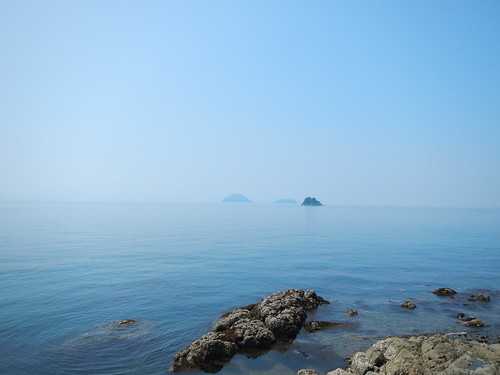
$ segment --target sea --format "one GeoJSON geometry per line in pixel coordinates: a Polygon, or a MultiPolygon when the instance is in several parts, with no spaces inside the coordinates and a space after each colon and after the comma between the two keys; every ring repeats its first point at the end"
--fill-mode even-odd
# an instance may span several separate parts
{"type": "Polygon", "coordinates": [[[238,306],[250,304],[271,293],[291,288],[312,289],[331,302],[310,314],[309,318],[348,323],[344,326],[314,333],[301,332],[292,344],[278,346],[256,358],[237,354],[219,374],[295,374],[300,367],[325,371],[344,366],[348,357],[356,351],[364,350],[379,339],[391,335],[408,335],[438,332],[463,332],[497,341],[500,334],[500,209],[304,206],[288,204],[227,203],[0,203],[0,375],[126,374],[149,375],[167,374],[174,354],[208,331],[220,315],[238,306]],[[482,328],[464,328],[455,317],[460,311],[478,317],[487,325],[482,328]],[[491,303],[470,303],[467,296],[481,290],[491,296],[491,303]],[[436,297],[431,291],[439,287],[449,287],[459,291],[455,298],[436,297]],[[418,307],[410,311],[399,307],[405,299],[412,299],[418,307]],[[118,320],[135,319],[135,324],[120,327],[118,320]],[[350,307],[359,310],[355,318],[345,313],[350,307]]]}

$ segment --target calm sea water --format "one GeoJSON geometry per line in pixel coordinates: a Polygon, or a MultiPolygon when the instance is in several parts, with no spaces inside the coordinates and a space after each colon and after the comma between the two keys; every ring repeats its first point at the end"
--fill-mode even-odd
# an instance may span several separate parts
{"type": "Polygon", "coordinates": [[[464,331],[453,318],[459,310],[476,315],[489,324],[480,333],[498,336],[500,328],[500,210],[474,209],[438,209],[305,207],[282,205],[232,204],[1,204],[0,209],[0,374],[51,374],[166,374],[174,353],[207,331],[218,315],[238,305],[249,304],[272,292],[289,288],[312,288],[333,303],[319,308],[314,318],[353,322],[352,328],[300,335],[289,348],[278,348],[256,359],[237,356],[220,374],[294,374],[298,368],[309,367],[325,370],[342,365],[345,357],[355,350],[363,349],[380,336],[439,331],[464,331]],[[494,299],[489,305],[464,305],[461,297],[453,300],[436,298],[430,291],[439,286],[453,287],[464,293],[486,288],[494,299]],[[403,311],[398,305],[409,296],[419,305],[413,312],[403,311]],[[117,328],[116,319],[138,319],[136,326],[117,328]],[[359,316],[351,320],[343,312],[350,307],[358,308],[359,316]]]}

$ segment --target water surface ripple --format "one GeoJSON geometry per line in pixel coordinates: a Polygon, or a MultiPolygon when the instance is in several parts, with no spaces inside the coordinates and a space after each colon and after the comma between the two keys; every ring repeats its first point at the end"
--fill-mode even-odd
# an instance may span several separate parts
{"type": "Polygon", "coordinates": [[[313,288],[334,303],[318,309],[313,318],[329,320],[349,320],[344,311],[351,306],[360,312],[353,329],[325,331],[314,334],[302,333],[290,347],[276,349],[256,359],[237,355],[220,374],[294,374],[298,368],[311,366],[324,371],[343,364],[344,357],[385,335],[464,330],[453,317],[460,311],[479,316],[489,324],[479,332],[493,336],[500,334],[500,210],[474,209],[306,207],[264,204],[4,204],[0,208],[0,373],[10,375],[99,374],[165,374],[174,353],[208,330],[219,314],[236,306],[251,303],[272,292],[288,288],[313,288]],[[469,304],[461,297],[453,300],[437,298],[429,292],[439,286],[450,286],[464,293],[485,288],[493,297],[488,305],[469,304]],[[405,298],[413,298],[418,307],[412,312],[404,311],[398,306],[405,298]],[[137,319],[137,324],[122,328],[115,322],[129,318],[137,319]]]}

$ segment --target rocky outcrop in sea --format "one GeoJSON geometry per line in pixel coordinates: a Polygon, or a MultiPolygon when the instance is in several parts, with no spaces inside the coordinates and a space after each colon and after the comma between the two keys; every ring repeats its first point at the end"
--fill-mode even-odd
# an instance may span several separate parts
{"type": "Polygon", "coordinates": [[[302,205],[303,206],[322,206],[322,204],[319,200],[314,197],[306,197],[303,202],[302,205]]]}
{"type": "Polygon", "coordinates": [[[215,322],[213,330],[194,342],[186,348],[175,355],[171,370],[176,371],[191,369],[199,369],[209,372],[217,372],[237,353],[254,353],[270,349],[275,342],[288,342],[293,341],[305,323],[307,316],[307,312],[316,309],[320,304],[330,303],[311,290],[303,290],[292,289],[273,294],[254,304],[234,309],[230,312],[223,315],[215,322]]]}
{"type": "Polygon", "coordinates": [[[281,198],[283,199],[279,199],[273,202],[276,204],[287,204],[296,205],[297,203],[298,202],[294,199],[288,198],[281,198]]]}
{"type": "Polygon", "coordinates": [[[252,201],[251,200],[242,194],[236,193],[232,194],[231,194],[225,197],[223,200],[224,203],[249,203],[252,201]]]}

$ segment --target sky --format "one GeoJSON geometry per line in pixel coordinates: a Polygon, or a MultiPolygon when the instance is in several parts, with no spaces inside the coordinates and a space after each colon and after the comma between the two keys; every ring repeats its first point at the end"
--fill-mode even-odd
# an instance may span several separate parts
{"type": "Polygon", "coordinates": [[[0,201],[86,201],[217,202],[230,193],[243,193],[255,202],[270,202],[283,197],[300,200],[310,194],[331,205],[500,207],[500,1],[466,1],[118,1],[0,1],[0,201]]]}

